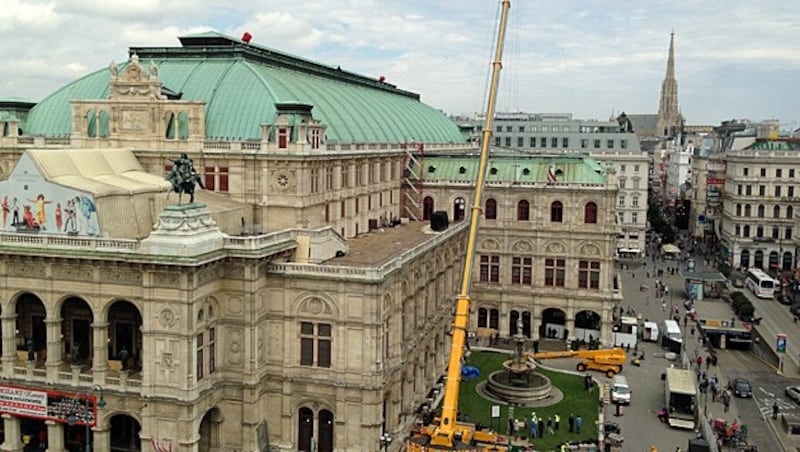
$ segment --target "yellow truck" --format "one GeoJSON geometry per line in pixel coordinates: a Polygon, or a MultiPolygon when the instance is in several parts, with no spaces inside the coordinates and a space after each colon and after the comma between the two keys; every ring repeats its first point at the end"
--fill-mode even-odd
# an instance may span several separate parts
{"type": "Polygon", "coordinates": [[[577,364],[577,370],[581,372],[588,370],[596,370],[604,373],[610,378],[621,372],[627,358],[624,349],[620,348],[611,348],[613,349],[562,351],[533,353],[527,355],[537,360],[541,360],[565,358],[580,358],[583,360],[577,364]]]}

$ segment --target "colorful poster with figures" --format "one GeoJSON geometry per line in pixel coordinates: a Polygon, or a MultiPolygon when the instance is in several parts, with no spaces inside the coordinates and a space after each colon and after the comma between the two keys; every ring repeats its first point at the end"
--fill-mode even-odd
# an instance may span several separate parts
{"type": "Polygon", "coordinates": [[[777,334],[777,338],[776,351],[779,353],[786,353],[787,343],[787,335],[785,334],[777,334]]]}
{"type": "Polygon", "coordinates": [[[37,167],[29,154],[23,154],[8,179],[0,182],[0,231],[43,234],[59,234],[79,236],[99,236],[100,232],[98,217],[94,196],[90,193],[70,187],[64,184],[48,180],[37,167]]]}

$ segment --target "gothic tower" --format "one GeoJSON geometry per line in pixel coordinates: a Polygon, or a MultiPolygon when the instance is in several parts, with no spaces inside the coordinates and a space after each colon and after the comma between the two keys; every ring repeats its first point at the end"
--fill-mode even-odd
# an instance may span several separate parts
{"type": "Polygon", "coordinates": [[[681,130],[683,123],[678,103],[678,87],[674,69],[674,31],[670,35],[670,42],[666,73],[664,80],[662,84],[659,106],[656,133],[668,136],[676,136],[681,130]]]}

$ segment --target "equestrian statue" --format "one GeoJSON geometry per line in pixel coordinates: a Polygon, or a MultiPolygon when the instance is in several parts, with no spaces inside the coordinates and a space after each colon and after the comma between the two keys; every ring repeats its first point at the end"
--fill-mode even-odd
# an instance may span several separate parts
{"type": "Polygon", "coordinates": [[[195,186],[198,185],[205,190],[201,177],[194,168],[192,159],[188,157],[187,153],[182,153],[178,159],[172,160],[173,164],[172,170],[166,178],[172,185],[167,194],[168,199],[170,193],[175,192],[179,194],[179,206],[181,203],[181,197],[184,193],[190,196],[190,203],[194,203],[195,186]]]}

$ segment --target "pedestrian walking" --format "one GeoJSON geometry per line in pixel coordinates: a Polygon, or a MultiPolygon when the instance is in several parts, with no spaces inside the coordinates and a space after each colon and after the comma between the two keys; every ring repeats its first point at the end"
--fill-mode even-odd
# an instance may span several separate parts
{"type": "Polygon", "coordinates": [[[779,407],[776,400],[773,404],[772,409],[772,418],[775,420],[777,420],[779,411],[779,407]]]}
{"type": "Polygon", "coordinates": [[[575,427],[576,433],[581,434],[582,424],[583,421],[581,416],[579,415],[578,415],[575,420],[575,427]]]}
{"type": "Polygon", "coordinates": [[[531,418],[529,426],[530,434],[530,439],[536,439],[538,435],[537,432],[537,424],[535,416],[531,418]]]}
{"type": "Polygon", "coordinates": [[[554,426],[556,431],[560,430],[559,429],[560,421],[560,416],[557,412],[554,416],[554,426]]]}
{"type": "Polygon", "coordinates": [[[553,421],[552,417],[548,417],[547,422],[547,430],[549,435],[554,435],[553,421]]]}
{"type": "Polygon", "coordinates": [[[573,413],[570,413],[569,418],[568,416],[569,433],[573,433],[574,431],[575,418],[573,413]]]}
{"type": "Polygon", "coordinates": [[[666,303],[662,298],[662,304],[661,302],[662,308],[662,312],[666,312],[666,303]]]}
{"type": "Polygon", "coordinates": [[[544,419],[542,418],[538,418],[538,424],[537,422],[538,431],[540,435],[543,438],[545,436],[545,432],[544,428],[545,426],[544,419]]]}

